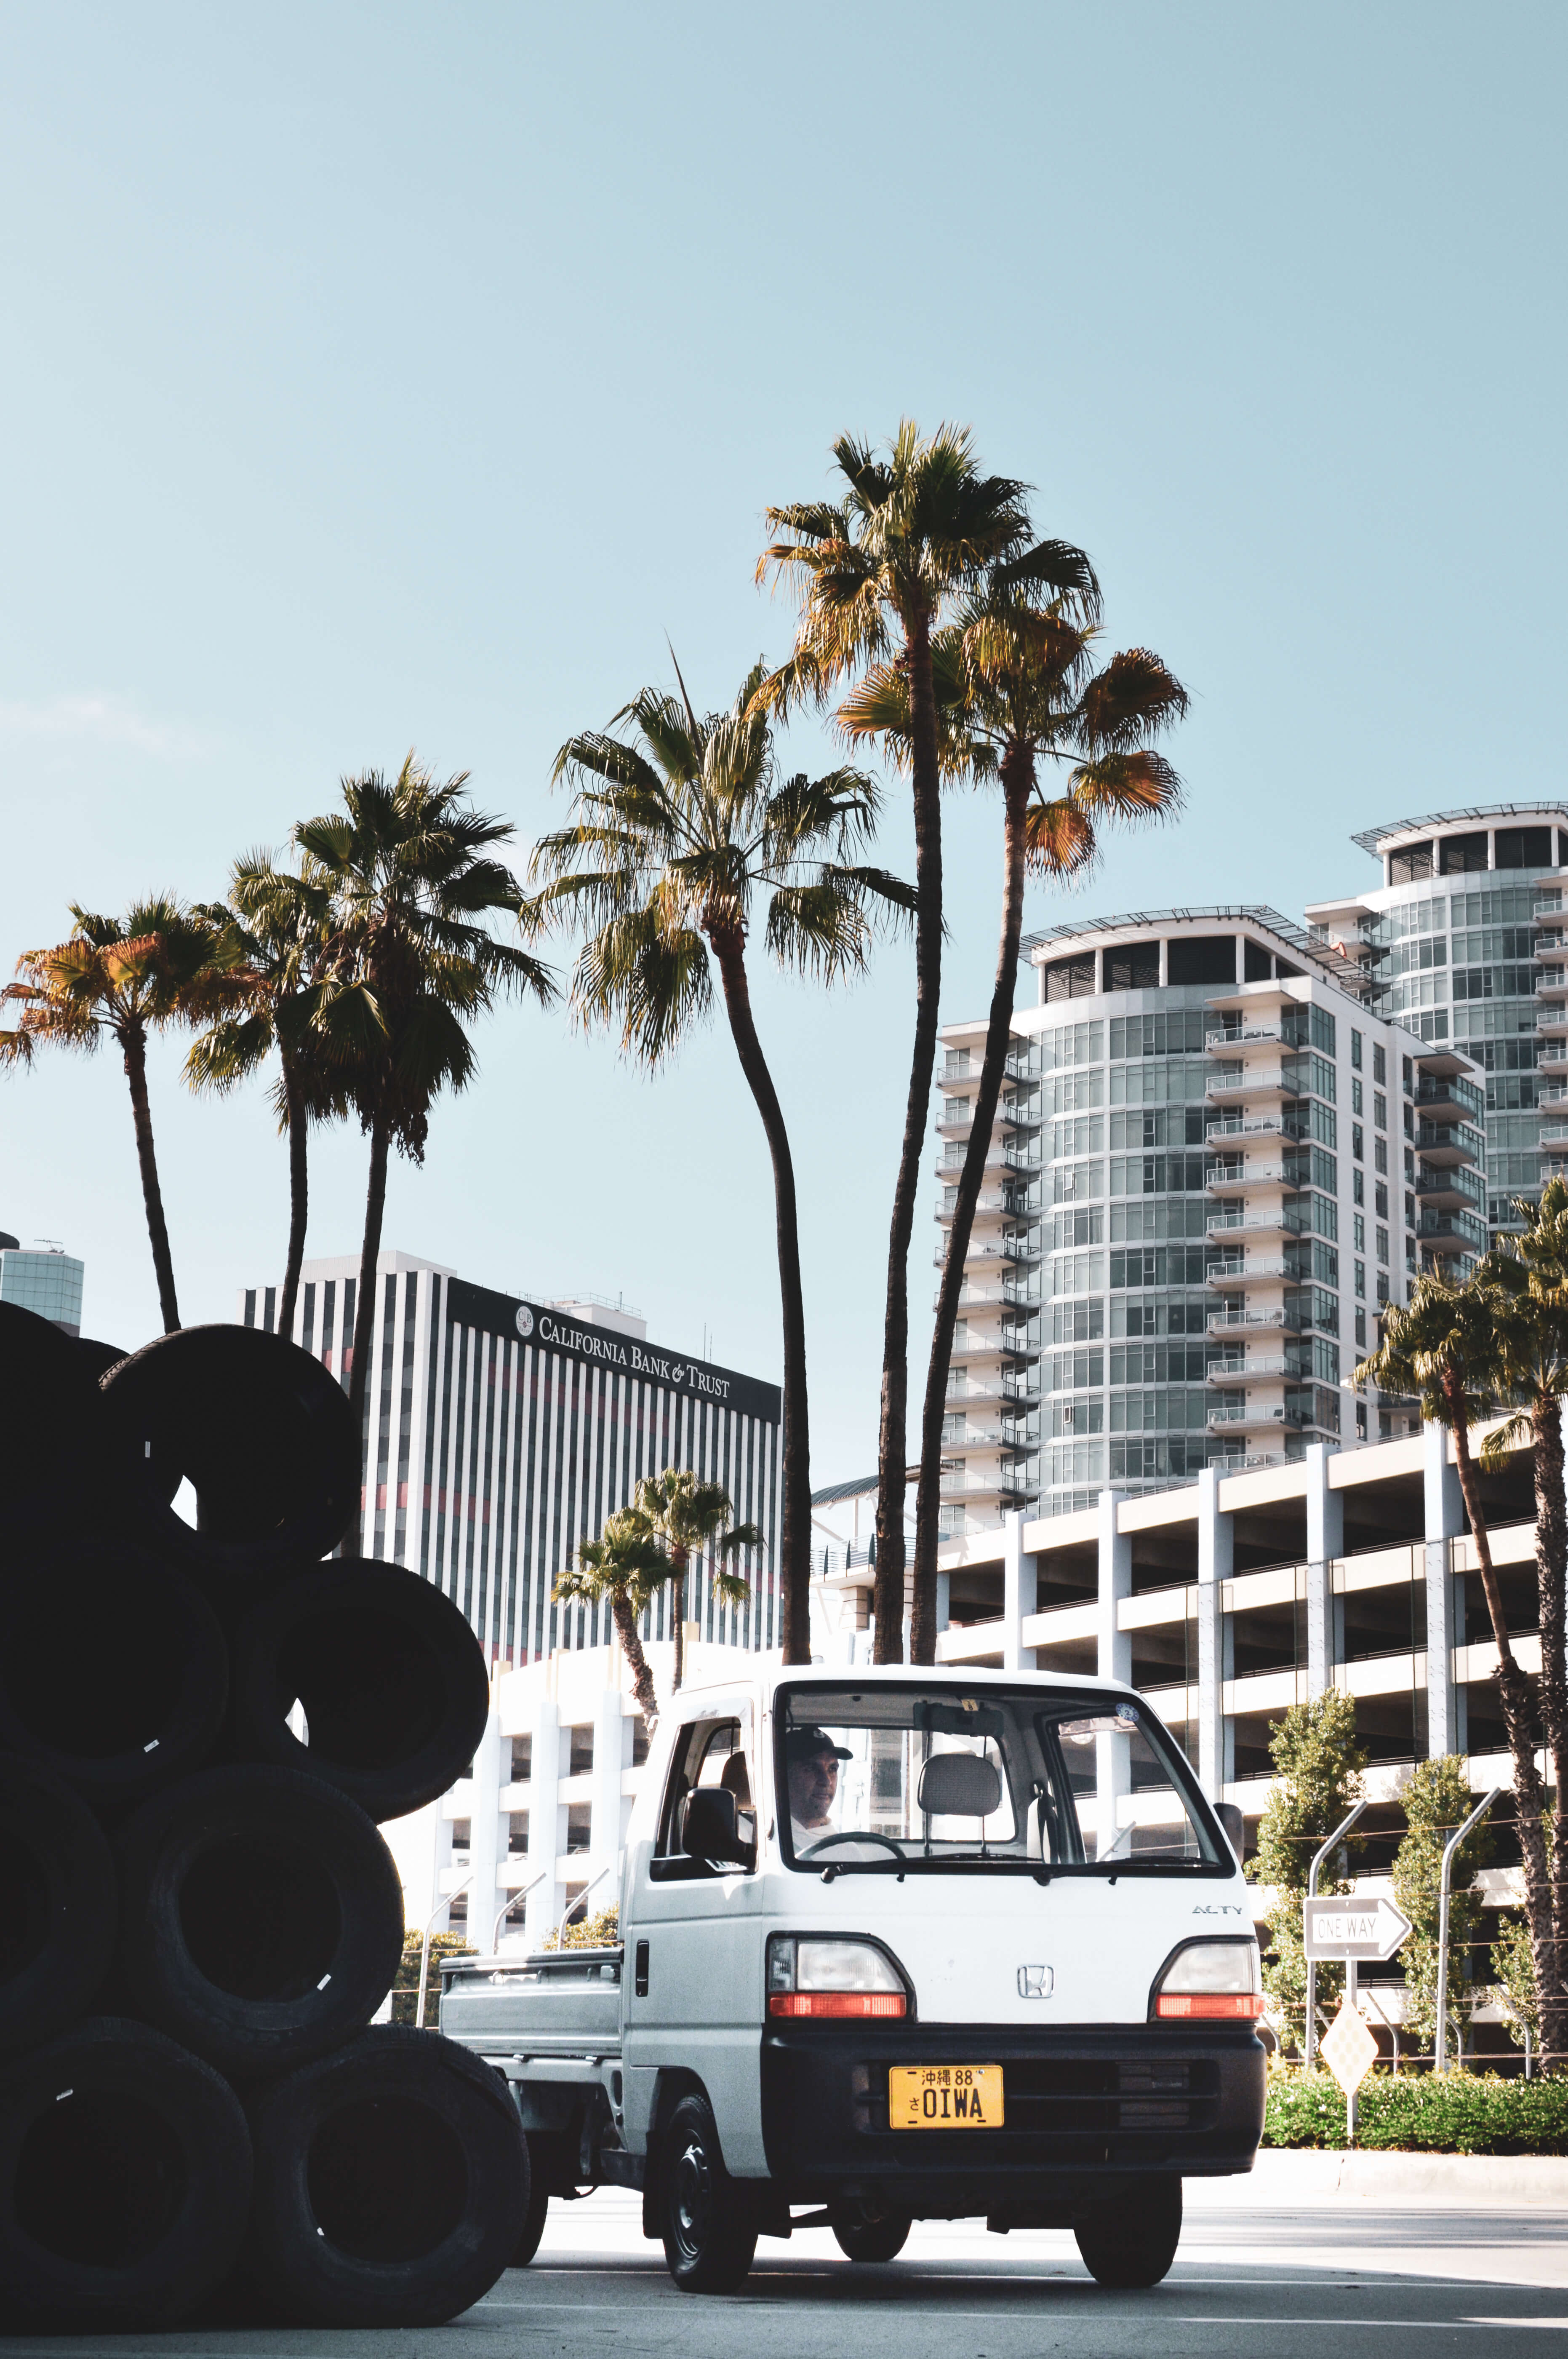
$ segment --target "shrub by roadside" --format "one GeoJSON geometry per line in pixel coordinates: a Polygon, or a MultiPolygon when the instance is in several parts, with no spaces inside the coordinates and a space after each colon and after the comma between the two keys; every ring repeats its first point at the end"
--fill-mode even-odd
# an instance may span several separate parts
{"type": "MultiPolygon", "coordinates": [[[[1375,2071],[1361,2084],[1356,2142],[1367,2149],[1487,2155],[1568,2155],[1568,2078],[1525,2081],[1455,2071],[1442,2074],[1375,2071]]],[[[1343,2148],[1346,2141],[1346,2101],[1330,2075],[1281,2068],[1269,2076],[1262,2143],[1265,2147],[1343,2148]]]]}

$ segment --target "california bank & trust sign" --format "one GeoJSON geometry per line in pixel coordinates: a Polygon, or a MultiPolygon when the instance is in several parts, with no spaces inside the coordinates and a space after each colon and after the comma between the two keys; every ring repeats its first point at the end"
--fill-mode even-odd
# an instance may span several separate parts
{"type": "Polygon", "coordinates": [[[536,1332],[541,1343],[626,1369],[631,1374],[725,1402],[730,1396],[731,1379],[715,1375],[697,1363],[687,1363],[645,1349],[634,1341],[568,1323],[548,1311],[535,1312],[523,1303],[514,1313],[518,1335],[528,1341],[536,1332]]]}

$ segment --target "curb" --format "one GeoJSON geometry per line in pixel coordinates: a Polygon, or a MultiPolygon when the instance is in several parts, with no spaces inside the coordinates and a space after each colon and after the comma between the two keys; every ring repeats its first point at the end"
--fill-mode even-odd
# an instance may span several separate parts
{"type": "MultiPolygon", "coordinates": [[[[1493,2157],[1396,2151],[1263,2147],[1250,2177],[1209,2184],[1228,2186],[1242,2201],[1245,2190],[1262,2201],[1316,2197],[1367,2198],[1395,2201],[1517,2202],[1568,2207],[1568,2157],[1531,2156],[1493,2157]]],[[[1203,2182],[1189,2182],[1194,2194],[1203,2182]]]]}

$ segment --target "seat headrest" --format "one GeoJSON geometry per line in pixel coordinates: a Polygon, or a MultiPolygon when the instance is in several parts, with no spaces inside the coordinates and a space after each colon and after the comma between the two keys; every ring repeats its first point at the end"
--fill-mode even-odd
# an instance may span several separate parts
{"type": "Polygon", "coordinates": [[[1001,1797],[1001,1779],[996,1766],[986,1758],[967,1753],[940,1753],[927,1759],[921,1771],[916,1797],[920,1810],[933,1816],[959,1815],[985,1819],[998,1809],[1001,1797]]]}
{"type": "Polygon", "coordinates": [[[720,1777],[720,1787],[733,1795],[739,1807],[751,1808],[752,1799],[746,1759],[742,1754],[738,1753],[730,1756],[725,1763],[720,1777]]]}

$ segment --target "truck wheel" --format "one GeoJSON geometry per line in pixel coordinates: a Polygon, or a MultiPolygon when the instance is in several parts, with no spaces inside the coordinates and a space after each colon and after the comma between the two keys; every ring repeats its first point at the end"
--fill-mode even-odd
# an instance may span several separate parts
{"type": "Polygon", "coordinates": [[[910,2216],[898,2212],[881,2212],[863,2203],[834,2218],[831,2229],[841,2250],[850,2261],[860,2263],[888,2263],[897,2256],[908,2238],[913,2223],[910,2216]]]}
{"type": "Polygon", "coordinates": [[[746,2277],[754,2257],[758,2229],[744,2193],[724,2169],[714,2116],[706,2097],[690,2093],[676,2105],[664,2142],[661,2200],[663,2242],[668,2268],[678,2289],[690,2292],[728,2293],[736,2290],[746,2277]]]}
{"type": "Polygon", "coordinates": [[[530,2264],[538,2248],[546,2224],[549,2197],[547,2189],[536,2181],[531,2174],[528,2201],[523,2215],[521,2229],[508,2266],[514,2268],[524,2268],[530,2264]]]}
{"type": "Polygon", "coordinates": [[[1117,2289],[1147,2288],[1163,2280],[1173,2261],[1181,2234],[1183,2210],[1182,2182],[1179,2178],[1162,2176],[1124,2183],[1113,2196],[1100,2199],[1086,2221],[1075,2227],[1075,2236],[1084,2263],[1099,2285],[1117,2289]]]}

